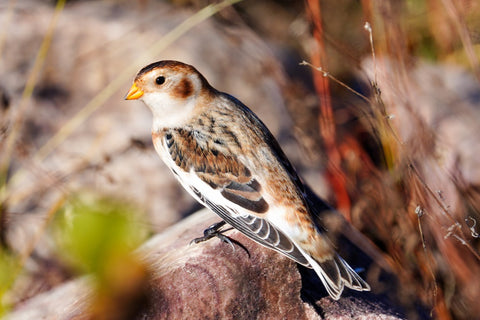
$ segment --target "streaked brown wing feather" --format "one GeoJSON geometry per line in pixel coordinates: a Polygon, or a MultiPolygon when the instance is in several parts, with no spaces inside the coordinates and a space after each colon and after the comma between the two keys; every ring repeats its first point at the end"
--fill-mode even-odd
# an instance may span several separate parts
{"type": "Polygon", "coordinates": [[[192,169],[198,176],[202,180],[214,189],[219,190],[224,197],[230,201],[252,212],[259,214],[267,212],[269,206],[263,198],[261,192],[261,187],[257,180],[253,177],[250,170],[238,160],[236,156],[225,154],[214,148],[202,148],[195,133],[184,129],[169,130],[165,135],[166,143],[169,152],[176,165],[184,171],[189,173],[192,169]]]}
{"type": "Polygon", "coordinates": [[[250,170],[233,155],[225,154],[214,148],[202,148],[194,132],[183,129],[173,129],[165,132],[165,140],[168,151],[177,166],[185,172],[195,171],[198,177],[212,188],[219,191],[222,196],[231,203],[231,207],[219,204],[201,194],[195,186],[191,185],[191,190],[195,193],[202,203],[216,213],[228,223],[258,243],[284,254],[302,265],[309,266],[308,262],[292,241],[284,234],[267,221],[253,214],[260,215],[268,211],[269,206],[261,194],[262,188],[260,184],[253,176],[250,170]],[[246,210],[245,212],[237,212],[234,204],[246,210]]]}

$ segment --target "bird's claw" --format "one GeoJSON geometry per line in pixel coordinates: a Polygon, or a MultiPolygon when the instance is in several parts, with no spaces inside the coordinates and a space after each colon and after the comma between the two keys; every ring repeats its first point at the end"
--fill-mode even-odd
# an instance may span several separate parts
{"type": "Polygon", "coordinates": [[[227,243],[231,246],[235,252],[235,248],[231,240],[226,236],[221,233],[227,230],[219,230],[227,223],[224,221],[220,221],[220,222],[213,224],[206,229],[204,230],[203,235],[202,237],[194,238],[190,243],[190,244],[203,242],[212,238],[215,237],[219,238],[222,242],[227,243]]]}

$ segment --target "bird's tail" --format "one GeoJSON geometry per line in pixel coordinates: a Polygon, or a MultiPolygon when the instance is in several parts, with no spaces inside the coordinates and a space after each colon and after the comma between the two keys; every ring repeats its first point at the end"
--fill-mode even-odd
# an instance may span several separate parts
{"type": "Polygon", "coordinates": [[[318,262],[307,254],[305,256],[316,273],[319,277],[329,294],[333,299],[338,300],[343,292],[344,286],[357,291],[370,291],[370,286],[336,253],[333,259],[327,260],[322,262],[318,262]]]}

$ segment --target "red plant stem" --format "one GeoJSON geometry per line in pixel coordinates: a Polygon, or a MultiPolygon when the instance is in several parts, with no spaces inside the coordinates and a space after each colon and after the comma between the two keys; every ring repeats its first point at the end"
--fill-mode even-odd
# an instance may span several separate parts
{"type": "MultiPolygon", "coordinates": [[[[346,187],[346,178],[341,168],[341,156],[336,144],[336,130],[332,107],[329,83],[329,79],[320,72],[313,72],[313,78],[314,84],[319,100],[319,131],[325,145],[325,149],[327,156],[327,178],[332,187],[336,197],[337,203],[337,207],[350,221],[350,199],[346,187]]],[[[323,39],[323,31],[321,15],[321,9],[319,0],[306,0],[306,9],[313,27],[313,36],[316,41],[317,46],[311,52],[312,65],[326,67],[325,47],[323,39]]]]}

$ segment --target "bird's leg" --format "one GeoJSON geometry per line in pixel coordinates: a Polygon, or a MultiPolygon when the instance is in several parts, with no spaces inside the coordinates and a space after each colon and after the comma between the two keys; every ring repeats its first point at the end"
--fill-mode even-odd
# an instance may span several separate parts
{"type": "Polygon", "coordinates": [[[219,230],[227,223],[223,220],[221,221],[213,224],[206,229],[204,230],[203,235],[204,236],[196,238],[191,241],[191,242],[196,244],[210,239],[213,237],[217,237],[218,238],[223,242],[230,244],[232,246],[233,250],[235,250],[234,246],[232,242],[227,236],[223,235],[224,230],[219,230]]]}

